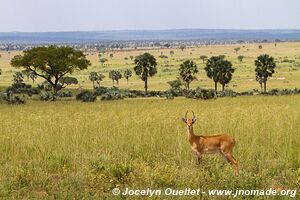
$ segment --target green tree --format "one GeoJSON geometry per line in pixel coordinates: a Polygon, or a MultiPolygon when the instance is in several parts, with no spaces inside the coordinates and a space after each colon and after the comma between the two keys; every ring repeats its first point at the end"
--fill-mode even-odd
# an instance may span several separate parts
{"type": "Polygon", "coordinates": [[[130,60],[133,60],[134,56],[131,55],[130,58],[130,60]]]}
{"type": "Polygon", "coordinates": [[[242,55],[240,55],[237,57],[240,63],[242,63],[244,58],[244,56],[242,55]]]}
{"type": "Polygon", "coordinates": [[[120,71],[118,70],[111,70],[109,73],[109,78],[112,79],[113,83],[113,87],[114,85],[114,81],[118,82],[117,83],[118,86],[119,82],[119,79],[123,78],[122,77],[122,75],[120,71]]]}
{"type": "Polygon", "coordinates": [[[136,57],[134,61],[135,65],[134,70],[136,74],[136,75],[140,76],[140,77],[144,83],[145,93],[147,96],[148,84],[148,78],[154,76],[157,72],[157,67],[156,69],[157,64],[156,60],[154,56],[148,53],[144,53],[136,57]]]}
{"type": "Polygon", "coordinates": [[[262,49],[262,45],[259,45],[258,48],[261,49],[262,49]]]}
{"type": "Polygon", "coordinates": [[[237,47],[235,48],[234,49],[235,52],[237,55],[238,51],[240,51],[240,47],[237,47]]]}
{"type": "Polygon", "coordinates": [[[124,74],[123,74],[127,81],[127,85],[128,85],[128,81],[129,79],[132,75],[132,71],[129,69],[125,69],[124,74]]]}
{"type": "Polygon", "coordinates": [[[90,72],[89,79],[91,82],[92,80],[94,90],[96,88],[95,85],[95,81],[99,87],[100,85],[100,83],[105,77],[103,74],[95,72],[90,72]]]}
{"type": "Polygon", "coordinates": [[[219,78],[219,82],[222,86],[222,91],[226,90],[225,89],[225,85],[226,85],[231,81],[232,77],[233,74],[235,70],[232,66],[232,63],[230,61],[224,60],[221,62],[220,69],[219,75],[220,73],[218,80],[219,78]]]}
{"type": "Polygon", "coordinates": [[[173,57],[174,53],[174,51],[172,49],[170,52],[171,57],[173,57]]]}
{"type": "Polygon", "coordinates": [[[89,79],[92,83],[93,85],[93,89],[95,89],[95,82],[97,81],[98,77],[98,76],[97,72],[93,72],[95,71],[91,72],[90,71],[89,79]]]}
{"type": "Polygon", "coordinates": [[[86,57],[83,52],[74,49],[70,47],[58,47],[53,45],[48,47],[36,47],[29,50],[24,51],[23,55],[15,55],[11,61],[11,65],[18,68],[22,67],[33,72],[38,76],[44,79],[52,86],[53,94],[56,95],[59,90],[58,86],[59,80],[67,74],[72,74],[74,71],[88,69],[86,68],[90,65],[90,61],[86,59],[86,57]]]}
{"type": "Polygon", "coordinates": [[[111,60],[114,56],[114,54],[111,53],[110,56],[111,60]]]}
{"type": "Polygon", "coordinates": [[[268,77],[272,77],[272,74],[275,73],[276,64],[273,57],[271,57],[267,54],[265,54],[258,56],[259,57],[255,60],[255,64],[256,68],[255,67],[256,79],[257,81],[261,82],[261,87],[263,83],[264,88],[264,92],[266,92],[266,85],[268,77]]]}
{"type": "Polygon", "coordinates": [[[104,63],[108,61],[108,59],[104,58],[102,58],[98,61],[100,61],[102,68],[104,64],[104,63]]]}
{"type": "Polygon", "coordinates": [[[201,55],[200,58],[203,62],[204,64],[205,62],[206,61],[208,57],[205,55],[201,55]]]}
{"type": "Polygon", "coordinates": [[[179,48],[183,51],[186,47],[186,45],[180,45],[180,47],[179,48]]]}
{"type": "Polygon", "coordinates": [[[230,61],[225,60],[225,56],[224,55],[220,55],[218,56],[213,56],[207,60],[205,68],[204,68],[208,77],[214,81],[215,85],[215,91],[217,94],[217,86],[218,82],[222,84],[224,90],[224,86],[229,83],[230,79],[231,81],[232,74],[234,71],[234,70],[230,61]]]}
{"type": "Polygon", "coordinates": [[[186,89],[190,89],[189,88],[190,83],[194,80],[197,80],[196,76],[195,76],[198,72],[197,66],[195,62],[191,60],[186,60],[180,65],[179,72],[181,78],[184,83],[185,83],[186,89]]]}

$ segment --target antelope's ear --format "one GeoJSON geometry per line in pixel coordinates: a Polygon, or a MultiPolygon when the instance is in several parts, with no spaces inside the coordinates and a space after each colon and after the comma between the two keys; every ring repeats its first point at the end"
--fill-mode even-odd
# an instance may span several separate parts
{"type": "Polygon", "coordinates": [[[186,122],[186,118],[182,118],[182,120],[185,124],[186,122]]]}
{"type": "Polygon", "coordinates": [[[194,122],[198,119],[197,118],[193,118],[192,122],[193,120],[193,123],[196,123],[194,122]]]}

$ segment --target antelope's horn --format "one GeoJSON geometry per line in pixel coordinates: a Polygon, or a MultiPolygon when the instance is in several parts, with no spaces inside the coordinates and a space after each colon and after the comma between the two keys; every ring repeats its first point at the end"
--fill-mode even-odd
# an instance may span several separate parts
{"type": "Polygon", "coordinates": [[[192,110],[193,118],[194,119],[195,119],[195,115],[193,111],[192,110]]]}
{"type": "Polygon", "coordinates": [[[187,118],[188,111],[186,111],[185,118],[187,118]]]}

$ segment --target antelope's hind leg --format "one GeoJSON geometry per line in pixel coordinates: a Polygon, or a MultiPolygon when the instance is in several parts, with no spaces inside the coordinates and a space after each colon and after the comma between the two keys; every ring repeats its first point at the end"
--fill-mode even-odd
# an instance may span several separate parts
{"type": "Polygon", "coordinates": [[[221,151],[221,153],[224,157],[229,163],[234,165],[235,169],[235,175],[238,176],[238,162],[230,152],[227,153],[223,151],[221,151]]]}

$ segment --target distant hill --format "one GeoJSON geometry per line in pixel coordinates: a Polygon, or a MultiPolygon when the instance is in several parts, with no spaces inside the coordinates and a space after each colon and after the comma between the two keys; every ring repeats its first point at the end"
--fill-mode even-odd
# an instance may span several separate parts
{"type": "Polygon", "coordinates": [[[282,40],[300,40],[300,30],[241,30],[201,29],[179,29],[175,30],[131,30],[109,31],[63,32],[4,32],[0,33],[0,43],[36,43],[34,44],[43,43],[76,43],[121,41],[134,41],[149,40],[153,41],[186,40],[208,40],[212,39],[219,40],[273,40],[277,39],[282,40]]]}

